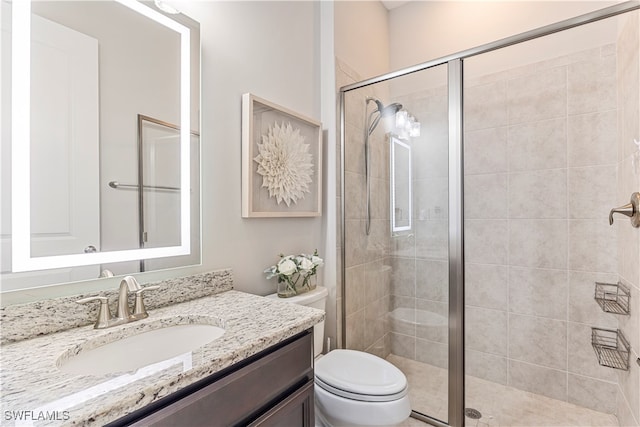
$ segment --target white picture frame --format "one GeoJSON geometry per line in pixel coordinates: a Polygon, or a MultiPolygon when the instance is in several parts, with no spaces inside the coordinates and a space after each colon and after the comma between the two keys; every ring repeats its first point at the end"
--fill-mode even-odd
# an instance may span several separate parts
{"type": "Polygon", "coordinates": [[[242,98],[242,218],[300,217],[321,217],[322,207],[322,128],[320,122],[247,92],[242,98]],[[270,161],[282,154],[283,150],[287,151],[288,155],[282,156],[289,164],[287,170],[282,170],[278,162],[270,161]]]}

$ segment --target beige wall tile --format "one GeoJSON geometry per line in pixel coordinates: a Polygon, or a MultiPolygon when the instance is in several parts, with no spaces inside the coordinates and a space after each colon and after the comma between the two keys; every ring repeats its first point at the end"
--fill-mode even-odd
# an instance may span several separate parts
{"type": "Polygon", "coordinates": [[[432,178],[413,180],[413,197],[414,219],[443,219],[448,217],[448,177],[432,177],[432,178]]]}
{"type": "Polygon", "coordinates": [[[448,269],[449,266],[447,261],[416,259],[416,296],[419,298],[443,302],[447,302],[449,292],[448,269]]]}
{"type": "Polygon", "coordinates": [[[465,267],[465,302],[468,305],[499,310],[506,310],[507,305],[508,283],[508,270],[507,266],[499,265],[479,264],[467,263],[465,267]]]}
{"type": "Polygon", "coordinates": [[[613,148],[617,146],[616,136],[617,136],[617,110],[610,110],[605,112],[591,113],[573,116],[569,116],[568,123],[568,163],[571,167],[615,164],[617,160],[617,153],[613,148]]]}
{"type": "Polygon", "coordinates": [[[566,127],[566,117],[558,118],[509,126],[508,131],[508,164],[510,172],[566,167],[567,150],[566,127]]]}
{"type": "Polygon", "coordinates": [[[364,310],[361,310],[353,314],[346,316],[346,348],[363,351],[364,349],[364,310]]]}
{"type": "Polygon", "coordinates": [[[412,144],[413,174],[414,179],[425,179],[435,177],[448,177],[448,128],[447,121],[440,126],[433,128],[425,127],[424,123],[421,128],[421,135],[424,131],[424,138],[426,142],[422,144],[412,144]]]}
{"type": "Polygon", "coordinates": [[[415,297],[416,279],[416,260],[411,258],[391,258],[391,265],[392,269],[391,278],[391,292],[393,295],[402,296],[415,297]]]}
{"type": "Polygon", "coordinates": [[[617,283],[617,275],[614,273],[597,273],[573,271],[569,271],[569,302],[568,306],[569,314],[568,319],[572,322],[582,323],[587,325],[608,328],[617,328],[618,321],[617,316],[604,312],[597,303],[594,298],[595,290],[595,282],[610,283],[617,283]]]}
{"type": "Polygon", "coordinates": [[[391,309],[386,318],[388,331],[407,336],[416,337],[415,306],[415,298],[403,297],[399,297],[391,296],[391,309]]]}
{"type": "Polygon", "coordinates": [[[609,212],[612,207],[616,206],[616,195],[614,189],[617,184],[617,171],[614,165],[607,166],[599,166],[580,168],[570,168],[568,172],[568,188],[569,218],[576,219],[603,219],[608,217],[609,212]]]}
{"type": "Polygon", "coordinates": [[[346,314],[351,315],[364,308],[365,286],[365,265],[357,265],[359,266],[350,267],[345,270],[345,274],[346,284],[345,288],[346,298],[346,314]]]}
{"type": "MultiPolygon", "coordinates": [[[[369,348],[382,339],[385,333],[385,329],[386,313],[388,313],[388,300],[380,299],[368,305],[364,309],[364,344],[365,348],[369,348]]],[[[382,354],[382,348],[378,350],[382,354]]]]}
{"type": "Polygon", "coordinates": [[[572,374],[568,374],[568,401],[572,403],[606,413],[614,413],[616,409],[618,388],[617,384],[572,374]]]}
{"type": "Polygon", "coordinates": [[[365,305],[367,305],[389,295],[390,289],[392,269],[391,264],[391,259],[389,258],[384,260],[377,260],[367,264],[365,270],[364,276],[365,287],[364,291],[365,295],[365,305]]]}
{"type": "Polygon", "coordinates": [[[466,87],[464,89],[465,109],[464,113],[466,118],[464,123],[465,131],[469,131],[503,126],[507,124],[508,116],[505,82],[501,81],[480,86],[466,87]]]}
{"type": "Polygon", "coordinates": [[[391,339],[390,343],[391,347],[391,352],[392,354],[416,360],[416,338],[391,332],[393,333],[389,334],[391,339]]]}
{"type": "Polygon", "coordinates": [[[513,313],[539,316],[552,318],[558,320],[567,320],[568,273],[564,270],[535,269],[518,267],[509,267],[509,311],[513,313]]]}
{"type": "Polygon", "coordinates": [[[621,390],[624,395],[633,416],[636,420],[640,420],[640,366],[635,362],[634,358],[639,356],[637,353],[632,352],[629,371],[617,371],[618,377],[618,382],[621,390]]]}
{"type": "Polygon", "coordinates": [[[636,288],[623,280],[622,282],[630,289],[631,297],[630,301],[631,305],[630,315],[623,315],[617,316],[618,318],[619,327],[629,342],[630,346],[637,352],[640,351],[640,325],[640,291],[636,288]]]}
{"type": "MultiPolygon", "coordinates": [[[[616,373],[614,369],[602,366],[598,363],[598,359],[592,347],[591,342],[592,325],[588,325],[570,322],[568,324],[568,349],[569,353],[568,364],[568,371],[576,374],[610,382],[617,382],[616,373]]],[[[603,327],[602,325],[598,324],[592,326],[603,327]]]]}
{"type": "Polygon", "coordinates": [[[467,175],[464,180],[465,192],[465,219],[507,219],[507,174],[484,174],[482,175],[467,175]]]}
{"type": "Polygon", "coordinates": [[[415,234],[412,232],[405,234],[397,234],[391,237],[390,255],[398,257],[416,257],[416,251],[415,234]]]}
{"type": "Polygon", "coordinates": [[[371,88],[364,88],[348,92],[345,95],[345,122],[355,126],[360,129],[364,129],[365,111],[365,97],[374,95],[371,88]]]}
{"type": "Polygon", "coordinates": [[[351,172],[345,172],[345,215],[347,220],[361,219],[365,218],[365,176],[351,172]]]}
{"type": "Polygon", "coordinates": [[[616,230],[603,220],[569,220],[569,268],[573,270],[607,272],[615,272],[617,268],[617,251],[616,230]]]}
{"type": "Polygon", "coordinates": [[[416,337],[440,343],[448,343],[448,304],[440,302],[436,302],[427,300],[416,299],[416,337]]]}
{"type": "Polygon", "coordinates": [[[346,125],[345,136],[346,141],[345,146],[345,171],[356,173],[361,175],[365,175],[365,156],[363,130],[351,124],[347,123],[346,125]]]}
{"type": "MultiPolygon", "coordinates": [[[[637,229],[632,229],[628,220],[626,217],[617,215],[614,220],[617,222],[618,254],[618,272],[626,281],[640,288],[640,234],[637,229]]],[[[628,159],[624,161],[619,169],[618,198],[616,206],[628,203],[631,193],[636,191],[640,191],[640,154],[637,159],[638,165],[637,173],[632,167],[631,163],[628,159]]]]}
{"type": "Polygon", "coordinates": [[[465,132],[464,137],[464,153],[465,163],[464,172],[468,175],[475,174],[507,172],[507,127],[497,127],[485,129],[465,132]]]}
{"type": "Polygon", "coordinates": [[[628,403],[625,397],[621,391],[618,392],[616,415],[620,426],[629,427],[635,427],[640,426],[640,422],[635,419],[632,413],[628,403]]]}
{"type": "Polygon", "coordinates": [[[467,262],[487,264],[506,264],[507,260],[508,236],[507,232],[508,225],[506,220],[465,220],[465,258],[467,262]]]}
{"type": "Polygon", "coordinates": [[[558,219],[566,218],[567,204],[567,186],[566,169],[552,169],[519,173],[513,173],[509,175],[509,218],[523,218],[527,219],[550,218],[558,219]]]}
{"type": "Polygon", "coordinates": [[[563,269],[567,267],[567,222],[562,220],[540,219],[515,219],[510,221],[509,230],[509,263],[514,266],[563,269]]]}
{"type": "Polygon", "coordinates": [[[563,401],[567,399],[567,376],[566,372],[512,360],[509,360],[509,385],[527,391],[563,401]]]}
{"type": "Polygon", "coordinates": [[[385,348],[385,339],[383,336],[382,338],[374,343],[369,347],[365,349],[366,352],[377,356],[384,359],[388,356],[388,352],[386,352],[385,348]]]}
{"type": "Polygon", "coordinates": [[[417,220],[415,223],[416,245],[416,257],[420,258],[439,259],[443,260],[448,258],[448,221],[445,219],[437,220],[417,220]]]}
{"type": "MultiPolygon", "coordinates": [[[[373,178],[371,180],[371,218],[389,220],[390,218],[390,189],[389,180],[373,178]]],[[[366,207],[366,199],[364,204],[366,207]]]]}
{"type": "Polygon", "coordinates": [[[617,101],[616,86],[616,56],[605,56],[575,63],[568,66],[568,113],[569,115],[608,110],[616,108],[617,101]]]}
{"type": "Polygon", "coordinates": [[[465,309],[465,346],[466,348],[496,355],[506,356],[508,339],[507,328],[507,313],[503,311],[485,309],[467,306],[465,309]]]}
{"type": "Polygon", "coordinates": [[[558,67],[517,78],[508,81],[507,88],[507,100],[509,112],[509,124],[514,124],[526,122],[533,122],[553,118],[562,117],[566,111],[566,67],[558,67]]]}
{"type": "Polygon", "coordinates": [[[472,376],[505,385],[507,384],[507,359],[504,357],[472,350],[467,350],[465,357],[465,373],[472,376]]]}
{"type": "Polygon", "coordinates": [[[425,363],[428,363],[435,366],[446,369],[448,366],[448,346],[445,344],[438,343],[420,339],[417,339],[416,344],[416,356],[415,360],[425,363]]]}
{"type": "Polygon", "coordinates": [[[538,317],[509,314],[509,357],[515,359],[551,368],[567,370],[567,325],[566,321],[561,321],[538,317]]]}
{"type": "Polygon", "coordinates": [[[365,255],[366,255],[362,249],[365,247],[365,228],[363,220],[346,220],[345,225],[345,241],[344,245],[345,255],[345,267],[350,267],[361,264],[365,261],[365,255]]]}

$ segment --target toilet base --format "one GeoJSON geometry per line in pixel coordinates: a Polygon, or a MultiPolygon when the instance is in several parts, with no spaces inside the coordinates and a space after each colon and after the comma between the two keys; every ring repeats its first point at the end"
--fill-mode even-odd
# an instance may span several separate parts
{"type": "Polygon", "coordinates": [[[410,417],[411,409],[408,395],[396,400],[385,402],[366,402],[349,399],[334,395],[315,385],[315,403],[316,427],[365,426],[392,426],[400,423],[410,417]]]}

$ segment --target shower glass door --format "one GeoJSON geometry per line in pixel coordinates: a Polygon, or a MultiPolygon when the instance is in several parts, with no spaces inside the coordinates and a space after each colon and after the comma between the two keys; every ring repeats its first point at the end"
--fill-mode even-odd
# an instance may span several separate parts
{"type": "Polygon", "coordinates": [[[448,219],[449,167],[449,137],[447,64],[345,92],[344,105],[344,263],[346,348],[366,351],[382,357],[396,366],[407,376],[412,409],[447,423],[448,419],[449,351],[448,333],[449,293],[449,223],[448,219]]]}

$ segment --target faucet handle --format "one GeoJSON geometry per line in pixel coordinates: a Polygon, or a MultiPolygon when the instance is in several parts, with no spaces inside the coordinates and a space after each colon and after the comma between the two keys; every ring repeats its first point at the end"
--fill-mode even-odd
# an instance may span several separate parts
{"type": "Polygon", "coordinates": [[[96,301],[100,301],[100,306],[99,310],[98,317],[94,325],[94,329],[99,329],[108,327],[112,318],[112,316],[108,304],[108,298],[103,296],[96,296],[94,297],[89,297],[77,300],[76,303],[81,304],[86,304],[90,302],[96,301]]]}
{"type": "Polygon", "coordinates": [[[632,226],[636,228],[640,228],[640,192],[634,192],[631,197],[630,203],[620,207],[612,209],[609,214],[609,224],[612,225],[614,220],[613,215],[616,214],[622,214],[629,217],[631,221],[632,226]]]}
{"type": "Polygon", "coordinates": [[[160,288],[160,286],[155,285],[153,286],[148,286],[137,291],[135,293],[134,313],[131,315],[136,319],[140,319],[148,317],[148,314],[145,307],[143,297],[143,293],[147,291],[156,290],[160,288]]]}

